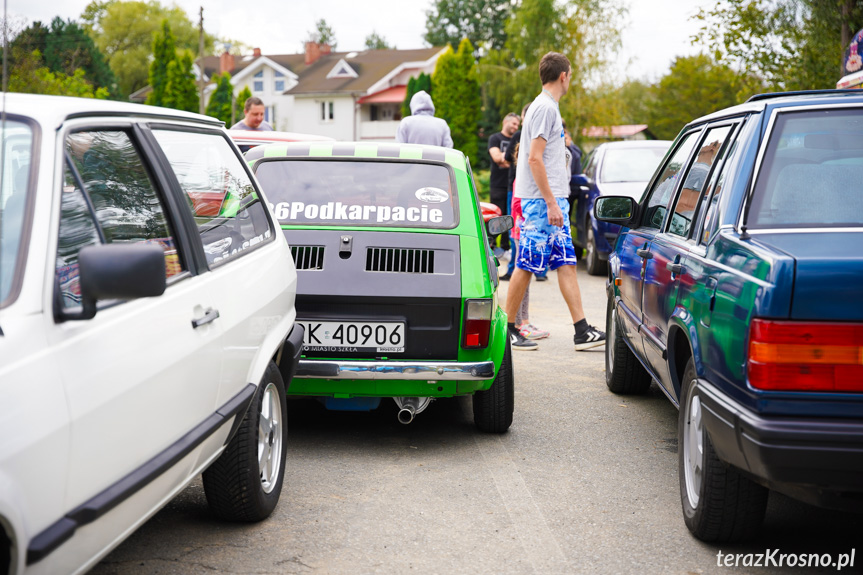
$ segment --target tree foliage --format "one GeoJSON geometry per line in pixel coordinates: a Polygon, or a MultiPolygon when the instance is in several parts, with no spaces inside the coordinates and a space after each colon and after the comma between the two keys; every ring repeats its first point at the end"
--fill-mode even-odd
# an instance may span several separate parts
{"type": "Polygon", "coordinates": [[[455,148],[460,150],[470,158],[477,158],[478,148],[477,126],[481,113],[480,87],[473,52],[473,46],[466,37],[461,42],[455,53],[450,45],[438,59],[433,76],[435,115],[446,120],[450,128],[455,148]]]}
{"type": "Polygon", "coordinates": [[[334,51],[336,48],[337,42],[334,30],[326,21],[325,19],[320,19],[315,24],[315,30],[310,32],[309,33],[309,40],[321,44],[328,44],[334,51]]]}
{"type": "Polygon", "coordinates": [[[701,55],[676,58],[668,74],[663,77],[654,89],[653,99],[648,110],[648,123],[652,132],[660,139],[673,139],[684,125],[694,119],[720,109],[740,103],[740,96],[742,81],[739,75],[726,65],[714,62],[708,55],[701,55]]]}
{"type": "Polygon", "coordinates": [[[177,59],[176,40],[172,32],[168,21],[164,20],[160,31],[154,34],[152,42],[152,53],[153,57],[149,67],[148,81],[152,91],[148,94],[146,104],[158,106],[164,106],[166,88],[168,81],[168,66],[177,59]]]}
{"type": "Polygon", "coordinates": [[[206,115],[214,117],[224,122],[230,126],[232,118],[232,102],[233,88],[231,82],[231,75],[227,72],[214,76],[212,80],[216,83],[216,87],[211,96],[205,111],[206,115]]]}
{"type": "Polygon", "coordinates": [[[55,79],[62,77],[81,77],[95,89],[101,88],[109,92],[116,92],[116,81],[112,72],[93,41],[79,25],[72,21],[65,21],[58,17],[51,22],[50,27],[46,27],[39,22],[34,23],[16,35],[10,46],[11,64],[12,69],[24,64],[23,59],[32,66],[33,52],[38,50],[40,61],[38,67],[44,67],[53,74],[55,79]]]}
{"type": "Polygon", "coordinates": [[[252,97],[252,93],[247,83],[236,97],[234,116],[231,121],[238,120],[244,118],[245,113],[244,110],[245,103],[248,98],[252,97]]]}
{"type": "MultiPolygon", "coordinates": [[[[105,56],[117,79],[119,95],[125,97],[148,84],[149,61],[154,33],[161,29],[163,21],[167,20],[175,38],[176,48],[197,53],[199,41],[198,28],[181,8],[175,5],[165,7],[155,0],[109,0],[105,1],[93,0],[85,9],[80,19],[100,50],[105,56]]],[[[215,37],[205,33],[205,53],[212,53],[215,37]]]]}
{"type": "Polygon", "coordinates": [[[167,71],[167,81],[164,94],[163,105],[167,107],[190,112],[198,112],[200,101],[195,76],[192,69],[193,61],[190,53],[186,52],[181,56],[177,57],[169,63],[167,71]]]}
{"type": "Polygon", "coordinates": [[[432,9],[427,11],[426,32],[424,36],[425,41],[433,46],[457,45],[464,38],[469,39],[474,47],[484,53],[490,50],[499,50],[504,47],[507,37],[505,25],[511,13],[512,0],[435,0],[432,9]]]}
{"type": "Polygon", "coordinates": [[[417,77],[412,77],[408,80],[405,99],[402,103],[401,108],[402,117],[406,117],[411,115],[410,102],[413,96],[420,91],[424,91],[431,95],[432,93],[432,80],[431,76],[423,72],[417,77]]]}
{"type": "Polygon", "coordinates": [[[16,65],[11,71],[8,83],[8,92],[43,94],[106,99],[109,95],[107,89],[100,87],[95,87],[86,79],[84,69],[78,68],[70,75],[60,72],[54,72],[44,65],[42,55],[37,49],[28,54],[18,54],[16,58],[16,65]]]}
{"type": "Polygon", "coordinates": [[[372,33],[367,36],[364,43],[366,49],[373,50],[388,50],[395,49],[395,46],[389,45],[385,38],[377,33],[376,31],[372,31],[372,33]]]}
{"type": "Polygon", "coordinates": [[[731,67],[742,75],[744,90],[753,91],[748,81],[754,79],[757,85],[762,82],[769,90],[788,90],[832,88],[841,75],[841,67],[843,54],[852,33],[863,26],[863,0],[722,0],[709,8],[702,8],[695,18],[703,23],[697,38],[712,52],[714,59],[731,67]]]}

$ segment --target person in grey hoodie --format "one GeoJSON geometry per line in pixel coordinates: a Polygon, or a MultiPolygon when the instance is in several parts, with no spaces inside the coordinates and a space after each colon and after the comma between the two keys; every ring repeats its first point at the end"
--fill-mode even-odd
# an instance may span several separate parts
{"type": "Polygon", "coordinates": [[[412,96],[410,106],[412,115],[402,119],[400,123],[396,138],[396,142],[435,145],[452,148],[453,144],[449,127],[445,120],[434,117],[435,108],[430,95],[424,91],[420,91],[412,96]]]}

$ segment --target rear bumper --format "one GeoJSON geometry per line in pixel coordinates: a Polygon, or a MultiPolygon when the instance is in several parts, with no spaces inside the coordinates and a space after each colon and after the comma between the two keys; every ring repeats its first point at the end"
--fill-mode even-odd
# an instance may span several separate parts
{"type": "Polygon", "coordinates": [[[425,381],[470,380],[478,381],[492,379],[495,374],[495,365],[493,361],[461,363],[457,362],[418,362],[396,361],[377,362],[373,361],[349,361],[300,359],[295,377],[302,378],[368,380],[421,380],[425,381]]]}
{"type": "Polygon", "coordinates": [[[863,508],[863,421],[846,419],[838,420],[796,417],[762,417],[732,400],[707,381],[699,379],[697,387],[705,412],[705,424],[718,455],[723,460],[747,472],[772,488],[798,499],[826,507],[863,508]]]}

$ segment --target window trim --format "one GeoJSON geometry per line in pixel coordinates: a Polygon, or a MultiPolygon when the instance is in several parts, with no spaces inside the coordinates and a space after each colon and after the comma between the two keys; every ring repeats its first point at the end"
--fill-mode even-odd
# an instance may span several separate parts
{"type": "Polygon", "coordinates": [[[12,270],[12,279],[9,292],[4,300],[0,300],[0,309],[7,307],[17,300],[21,292],[29,252],[30,240],[32,234],[35,198],[38,190],[38,178],[41,161],[42,133],[40,124],[34,119],[26,116],[14,114],[5,114],[5,120],[20,122],[31,128],[32,137],[30,165],[20,240],[16,257],[15,266],[12,270]]]}

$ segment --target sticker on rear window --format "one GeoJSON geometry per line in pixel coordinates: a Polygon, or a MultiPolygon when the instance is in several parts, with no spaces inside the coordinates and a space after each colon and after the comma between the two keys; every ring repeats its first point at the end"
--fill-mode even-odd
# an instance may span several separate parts
{"type": "Polygon", "coordinates": [[[415,193],[416,198],[427,203],[442,203],[449,200],[449,194],[445,191],[439,188],[433,187],[425,187],[417,190],[415,193]]]}

